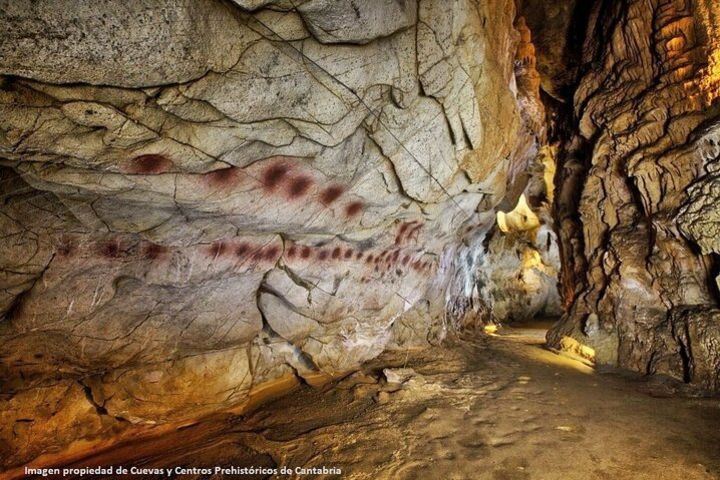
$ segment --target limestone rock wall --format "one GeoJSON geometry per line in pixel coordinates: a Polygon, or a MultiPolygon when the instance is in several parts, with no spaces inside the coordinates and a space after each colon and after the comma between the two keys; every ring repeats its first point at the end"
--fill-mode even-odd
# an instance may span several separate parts
{"type": "Polygon", "coordinates": [[[712,233],[717,229],[713,211],[718,199],[715,175],[718,81],[717,60],[720,42],[716,21],[720,8],[716,2],[704,0],[692,1],[653,0],[649,1],[596,1],[591,9],[578,86],[573,99],[574,111],[569,134],[565,140],[557,180],[556,224],[559,231],[563,265],[561,289],[568,312],[563,321],[548,336],[550,343],[560,349],[568,337],[593,349],[596,361],[650,374],[666,374],[710,390],[717,390],[717,294],[715,261],[711,254],[718,252],[712,233]]]}
{"type": "Polygon", "coordinates": [[[242,403],[256,388],[281,377],[294,376],[309,380],[347,370],[389,348],[417,346],[443,338],[446,311],[459,267],[455,253],[466,235],[495,222],[494,209],[508,196],[513,204],[524,187],[522,173],[538,148],[537,104],[528,94],[539,82],[516,62],[521,37],[512,0],[226,1],[219,0],[37,1],[0,0],[0,22],[8,26],[0,43],[0,177],[2,235],[0,253],[0,457],[6,467],[58,449],[79,438],[92,440],[123,431],[129,425],[182,421],[242,403]]]}

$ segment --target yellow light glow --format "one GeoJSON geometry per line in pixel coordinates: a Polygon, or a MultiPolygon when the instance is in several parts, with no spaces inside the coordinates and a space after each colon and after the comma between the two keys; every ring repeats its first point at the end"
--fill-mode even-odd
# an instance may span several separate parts
{"type": "Polygon", "coordinates": [[[509,213],[501,212],[497,212],[497,220],[498,226],[503,233],[520,232],[531,230],[540,226],[540,221],[536,214],[531,210],[523,193],[519,199],[517,204],[513,210],[509,213]]]}
{"type": "Polygon", "coordinates": [[[698,16],[699,14],[701,27],[705,30],[709,50],[707,67],[701,73],[699,84],[706,101],[709,105],[714,100],[720,96],[720,22],[717,21],[720,16],[720,4],[715,0],[699,0],[696,9],[698,16]]]}
{"type": "Polygon", "coordinates": [[[522,261],[523,269],[528,269],[538,267],[543,264],[541,255],[536,249],[528,248],[523,251],[523,259],[522,261]]]}
{"type": "Polygon", "coordinates": [[[548,203],[552,203],[554,198],[554,191],[555,189],[554,180],[556,173],[556,163],[555,159],[557,152],[557,147],[553,146],[543,146],[540,153],[544,169],[543,174],[543,178],[545,185],[547,199],[548,203]]]}
{"type": "Polygon", "coordinates": [[[573,338],[568,336],[564,336],[561,340],[560,345],[562,351],[573,354],[577,355],[592,362],[596,361],[595,360],[595,350],[592,348],[579,342],[579,341],[573,338]]]}
{"type": "Polygon", "coordinates": [[[497,325],[491,324],[493,325],[488,325],[484,326],[484,329],[485,333],[490,335],[495,334],[498,330],[498,329],[497,325]]]}

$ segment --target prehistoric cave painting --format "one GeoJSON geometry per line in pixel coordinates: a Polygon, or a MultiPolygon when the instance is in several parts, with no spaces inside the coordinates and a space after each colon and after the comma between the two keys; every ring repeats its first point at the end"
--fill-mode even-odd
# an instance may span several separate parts
{"type": "Polygon", "coordinates": [[[163,155],[157,154],[144,154],[131,159],[126,166],[126,172],[130,174],[151,175],[155,175],[168,172],[172,170],[174,166],[172,160],[163,155]]]}

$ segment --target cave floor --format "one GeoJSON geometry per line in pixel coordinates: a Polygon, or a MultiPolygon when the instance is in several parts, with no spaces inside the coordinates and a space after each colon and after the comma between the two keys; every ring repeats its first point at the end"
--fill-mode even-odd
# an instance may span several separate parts
{"type": "MultiPolygon", "coordinates": [[[[245,416],[220,416],[155,439],[121,446],[78,462],[82,464],[210,467],[218,465],[253,466],[340,467],[346,479],[720,479],[720,399],[671,396],[673,385],[655,380],[651,382],[617,373],[599,373],[579,362],[542,349],[541,327],[502,330],[496,336],[454,341],[451,347],[386,354],[357,373],[321,389],[306,386],[245,416]],[[382,368],[412,368],[417,374],[400,386],[384,383],[382,368]]],[[[302,478],[339,478],[321,475],[302,478]]]]}

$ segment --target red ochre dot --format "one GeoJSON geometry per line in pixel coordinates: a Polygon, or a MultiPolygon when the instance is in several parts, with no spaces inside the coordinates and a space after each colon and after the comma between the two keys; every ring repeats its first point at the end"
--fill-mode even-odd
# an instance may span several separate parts
{"type": "Polygon", "coordinates": [[[349,217],[353,217],[359,214],[363,210],[364,206],[363,202],[358,201],[354,201],[346,205],[345,210],[346,215],[349,217]]]}
{"type": "Polygon", "coordinates": [[[341,255],[341,248],[339,247],[335,247],[332,252],[332,258],[335,259],[339,259],[341,255]]]}
{"type": "Polygon", "coordinates": [[[344,192],[344,187],[337,185],[333,185],[324,189],[321,194],[320,199],[325,205],[329,205],[335,202],[344,192]]]}
{"type": "Polygon", "coordinates": [[[283,164],[276,164],[271,166],[264,171],[263,178],[263,182],[264,186],[271,190],[275,189],[285,178],[290,170],[290,166],[283,164]]]}
{"type": "Polygon", "coordinates": [[[208,251],[209,256],[214,258],[218,257],[222,255],[226,252],[227,247],[225,243],[221,241],[216,241],[211,244],[208,251]]]}
{"type": "Polygon", "coordinates": [[[291,198],[298,198],[304,196],[308,191],[313,182],[310,178],[306,177],[298,177],[293,179],[289,186],[288,193],[291,198]]]}
{"type": "Polygon", "coordinates": [[[288,249],[287,254],[288,258],[292,258],[296,256],[297,252],[297,250],[296,246],[293,245],[288,249]]]}
{"type": "Polygon", "coordinates": [[[128,173],[135,174],[159,174],[169,171],[174,166],[173,162],[163,155],[155,154],[144,154],[131,159],[128,166],[128,173]]]}
{"type": "Polygon", "coordinates": [[[326,260],[329,254],[328,253],[326,250],[321,250],[318,254],[318,259],[321,260],[326,260]]]}
{"type": "Polygon", "coordinates": [[[237,183],[239,169],[235,166],[216,170],[204,174],[205,181],[209,187],[216,188],[222,188],[231,186],[237,183]]]}
{"type": "Polygon", "coordinates": [[[307,246],[306,246],[302,248],[301,255],[303,259],[306,259],[310,257],[311,255],[311,248],[307,246]]]}
{"type": "Polygon", "coordinates": [[[122,249],[118,241],[109,241],[103,243],[100,247],[100,254],[108,258],[119,258],[122,253],[122,249]]]}
{"type": "Polygon", "coordinates": [[[350,259],[351,258],[353,254],[353,250],[351,249],[347,249],[344,255],[345,260],[346,259],[350,259]]]}
{"type": "Polygon", "coordinates": [[[275,259],[278,255],[281,249],[277,246],[273,246],[268,248],[267,248],[265,252],[264,257],[266,260],[271,260],[275,259]]]}
{"type": "Polygon", "coordinates": [[[235,254],[239,257],[241,257],[248,253],[250,251],[250,247],[249,245],[245,243],[240,243],[235,250],[235,254]]]}
{"type": "Polygon", "coordinates": [[[146,259],[152,260],[156,259],[160,257],[167,251],[167,247],[154,243],[149,243],[144,246],[143,252],[143,257],[146,259]]]}

